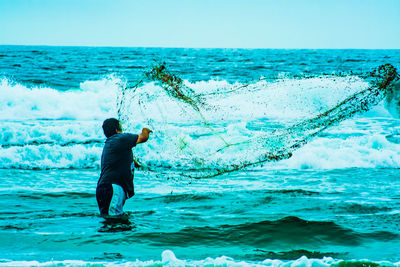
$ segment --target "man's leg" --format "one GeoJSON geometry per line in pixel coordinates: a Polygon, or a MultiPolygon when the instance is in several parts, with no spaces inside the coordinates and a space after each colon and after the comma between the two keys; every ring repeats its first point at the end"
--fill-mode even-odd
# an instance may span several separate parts
{"type": "Polygon", "coordinates": [[[112,184],[113,193],[112,196],[111,202],[109,208],[109,215],[115,216],[118,215],[122,215],[123,213],[123,205],[125,204],[126,196],[125,192],[121,186],[114,184],[112,184]]]}
{"type": "Polygon", "coordinates": [[[105,216],[109,215],[109,209],[113,194],[113,188],[111,184],[102,184],[97,186],[96,193],[96,197],[99,209],[101,216],[105,216]]]}

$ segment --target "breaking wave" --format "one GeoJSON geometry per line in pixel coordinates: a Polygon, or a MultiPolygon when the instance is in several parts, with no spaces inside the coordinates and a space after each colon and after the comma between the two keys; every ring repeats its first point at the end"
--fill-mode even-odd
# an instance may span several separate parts
{"type": "Polygon", "coordinates": [[[214,258],[208,258],[201,260],[186,260],[177,258],[171,250],[162,251],[161,260],[154,260],[142,261],[138,260],[130,262],[119,262],[121,255],[118,253],[108,253],[105,257],[106,261],[89,261],[75,260],[53,261],[46,262],[30,261],[12,261],[2,260],[1,263],[4,266],[247,266],[272,266],[276,267],[283,266],[319,266],[323,267],[330,266],[389,266],[400,266],[400,262],[392,263],[387,261],[381,262],[373,262],[366,260],[354,260],[350,261],[338,260],[331,257],[324,257],[320,259],[302,256],[295,260],[266,259],[259,261],[236,260],[232,258],[225,256],[214,258]]]}
{"type": "Polygon", "coordinates": [[[0,81],[0,168],[44,169],[59,168],[98,168],[104,138],[101,127],[104,118],[120,116],[127,131],[138,133],[142,127],[150,127],[154,132],[149,142],[134,149],[136,156],[147,170],[159,173],[174,173],[197,177],[211,176],[239,169],[259,160],[263,155],[279,162],[263,162],[264,169],[323,169],[357,167],[400,168],[400,124],[388,113],[395,114],[398,97],[394,89],[384,104],[379,104],[381,97],[377,99],[370,111],[354,118],[344,113],[346,118],[337,120],[333,118],[328,124],[315,130],[307,127],[319,124],[314,119],[346,100],[371,88],[371,83],[357,76],[322,76],[306,78],[283,78],[275,80],[261,79],[251,84],[229,83],[223,80],[213,80],[197,82],[182,81],[183,85],[197,96],[199,110],[173,97],[157,81],[147,81],[128,91],[124,79],[112,75],[100,80],[82,82],[79,90],[61,91],[45,87],[28,87],[5,78],[0,81]],[[309,144],[301,147],[304,142],[309,144]],[[315,135],[319,136],[310,141],[315,135]]]}

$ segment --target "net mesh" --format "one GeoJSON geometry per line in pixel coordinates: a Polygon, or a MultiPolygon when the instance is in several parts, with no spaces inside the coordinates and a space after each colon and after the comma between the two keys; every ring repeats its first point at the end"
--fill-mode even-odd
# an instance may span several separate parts
{"type": "MultiPolygon", "coordinates": [[[[143,169],[157,173],[165,173],[194,178],[203,178],[212,177],[246,168],[250,166],[259,166],[266,162],[277,161],[290,158],[294,151],[306,144],[326,129],[359,113],[365,112],[382,101],[386,97],[394,96],[396,89],[392,86],[394,81],[398,81],[399,77],[394,67],[389,64],[382,65],[362,77],[370,83],[368,87],[353,93],[333,106],[322,111],[318,114],[288,125],[278,125],[277,129],[269,131],[259,131],[254,135],[242,132],[238,135],[231,132],[229,118],[235,110],[235,97],[261,90],[257,85],[247,84],[224,89],[215,88],[209,92],[202,90],[195,90],[186,85],[182,79],[168,70],[165,63],[155,65],[150,71],[145,73],[145,78],[156,83],[150,85],[141,81],[131,87],[122,89],[118,101],[118,114],[121,121],[130,128],[134,130],[133,124],[139,122],[131,120],[130,114],[136,114],[140,119],[140,123],[144,123],[155,130],[159,143],[153,145],[145,152],[158,160],[149,158],[141,162],[143,169]],[[154,92],[154,86],[163,90],[154,92]],[[173,149],[169,149],[168,144],[173,144],[173,149]],[[166,156],[165,160],[161,159],[164,152],[166,156]],[[156,156],[151,150],[158,151],[156,156]],[[171,113],[175,114],[171,120],[171,113]]],[[[268,99],[259,98],[260,105],[268,105],[268,99]]],[[[241,120],[236,118],[236,123],[241,120]]]]}

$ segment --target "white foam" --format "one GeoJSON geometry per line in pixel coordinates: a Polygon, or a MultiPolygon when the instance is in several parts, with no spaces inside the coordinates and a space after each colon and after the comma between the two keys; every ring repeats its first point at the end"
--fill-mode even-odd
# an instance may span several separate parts
{"type": "Polygon", "coordinates": [[[94,145],[90,146],[80,145],[69,146],[65,147],[57,145],[29,145],[22,147],[18,147],[0,148],[0,164],[1,168],[41,169],[64,168],[100,168],[100,159],[102,148],[94,145]]]}
{"type": "Polygon", "coordinates": [[[88,81],[80,84],[81,90],[77,90],[59,91],[51,88],[43,87],[37,87],[29,88],[23,85],[16,83],[4,78],[0,82],[0,120],[18,120],[41,119],[69,119],[74,120],[78,119],[82,120],[101,119],[116,115],[116,97],[121,80],[112,76],[110,76],[99,81],[88,81]]]}
{"type": "Polygon", "coordinates": [[[36,143],[46,143],[63,144],[75,142],[86,142],[92,140],[102,142],[105,138],[102,131],[101,125],[102,121],[64,121],[60,120],[54,121],[40,121],[36,120],[34,121],[15,122],[7,121],[0,121],[0,146],[12,146],[36,143]]]}
{"type": "MultiPolygon", "coordinates": [[[[201,106],[202,112],[207,121],[218,124],[239,120],[244,121],[250,121],[263,118],[285,120],[301,119],[314,116],[332,107],[352,94],[368,87],[368,83],[356,77],[319,77],[306,79],[286,79],[273,82],[260,81],[245,87],[241,84],[228,85],[225,81],[217,81],[199,82],[192,84],[184,83],[202,97],[202,101],[207,105],[201,106]],[[219,94],[206,94],[213,90],[219,94]]],[[[128,93],[127,99],[129,99],[125,113],[134,114],[135,123],[146,123],[150,121],[156,125],[168,123],[186,123],[201,122],[201,118],[192,106],[170,97],[164,90],[151,82],[128,93]]]]}
{"type": "Polygon", "coordinates": [[[341,139],[319,138],[296,151],[290,159],[269,165],[270,168],[287,169],[336,169],[357,167],[360,168],[400,168],[400,145],[391,143],[382,135],[376,134],[360,137],[353,137],[346,140],[341,139]]]}
{"type": "MultiPolygon", "coordinates": [[[[296,260],[289,260],[287,261],[267,259],[263,261],[249,261],[243,260],[241,261],[225,256],[214,258],[209,257],[203,260],[189,260],[191,259],[184,260],[178,259],[173,252],[169,250],[165,250],[162,254],[162,260],[154,260],[142,261],[138,260],[134,261],[125,261],[121,262],[115,261],[110,262],[102,261],[91,262],[87,261],[77,260],[51,261],[47,262],[31,261],[12,261],[2,260],[2,266],[227,266],[256,267],[260,266],[281,267],[304,267],[325,267],[342,262],[342,260],[336,260],[330,257],[325,257],[321,259],[310,259],[305,256],[303,256],[296,260]]],[[[400,262],[394,263],[384,261],[379,262],[374,262],[385,266],[400,266],[400,262]]],[[[360,261],[351,260],[356,264],[360,262],[360,261]]],[[[363,262],[367,261],[366,259],[361,262],[363,262]]]]}
{"type": "MultiPolygon", "coordinates": [[[[355,77],[317,77],[308,79],[284,79],[274,82],[260,81],[239,89],[243,85],[212,80],[185,84],[202,96],[207,104],[202,112],[207,121],[212,123],[213,131],[205,126],[199,115],[191,106],[171,98],[161,87],[154,83],[147,83],[140,87],[126,92],[124,109],[127,120],[125,127],[130,132],[139,133],[141,128],[147,126],[155,130],[149,142],[134,149],[135,154],[148,166],[180,168],[212,168],[237,164],[243,161],[256,161],[260,151],[257,145],[233,146],[217,151],[225,146],[225,142],[232,144],[254,139],[279,127],[284,127],[305,118],[312,117],[333,106],[352,94],[368,87],[367,82],[355,77]],[[210,95],[213,91],[220,94],[210,95]]],[[[124,84],[122,80],[113,75],[98,81],[87,81],[82,83],[79,90],[62,92],[49,88],[29,88],[5,79],[0,81],[0,168],[46,169],[51,168],[99,168],[103,136],[101,125],[103,119],[116,115],[117,101],[124,84]]],[[[389,141],[386,136],[399,134],[400,128],[380,104],[369,112],[327,129],[328,137],[320,137],[295,152],[291,159],[263,166],[269,169],[325,169],[359,167],[400,168],[400,145],[389,141]]]]}

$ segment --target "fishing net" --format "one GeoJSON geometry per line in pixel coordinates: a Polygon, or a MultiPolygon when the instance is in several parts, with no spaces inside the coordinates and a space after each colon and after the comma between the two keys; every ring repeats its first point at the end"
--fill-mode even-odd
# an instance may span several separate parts
{"type": "MultiPolygon", "coordinates": [[[[361,90],[349,92],[345,98],[326,106],[318,113],[296,121],[271,120],[271,96],[278,98],[279,94],[274,95],[270,84],[264,81],[248,84],[228,85],[223,87],[215,86],[202,87],[201,83],[189,87],[187,83],[167,69],[166,64],[162,63],[155,66],[145,74],[145,78],[129,88],[123,88],[118,98],[118,116],[128,130],[137,131],[137,125],[150,127],[155,131],[151,141],[140,150],[142,168],[151,172],[197,178],[213,177],[243,169],[250,166],[259,166],[267,162],[276,161],[290,158],[295,150],[306,144],[326,129],[357,114],[368,110],[386,98],[392,103],[398,101],[398,91],[392,84],[400,79],[395,68],[389,64],[383,65],[361,78],[342,78],[349,82],[358,82],[366,84],[361,90]]],[[[333,77],[329,88],[334,88],[337,81],[333,77]]],[[[271,86],[280,87],[279,81],[275,81],[271,86]]],[[[292,101],[301,101],[301,97],[295,96],[292,101]]],[[[305,82],[314,82],[311,77],[311,81],[300,81],[300,85],[305,82]]]]}

